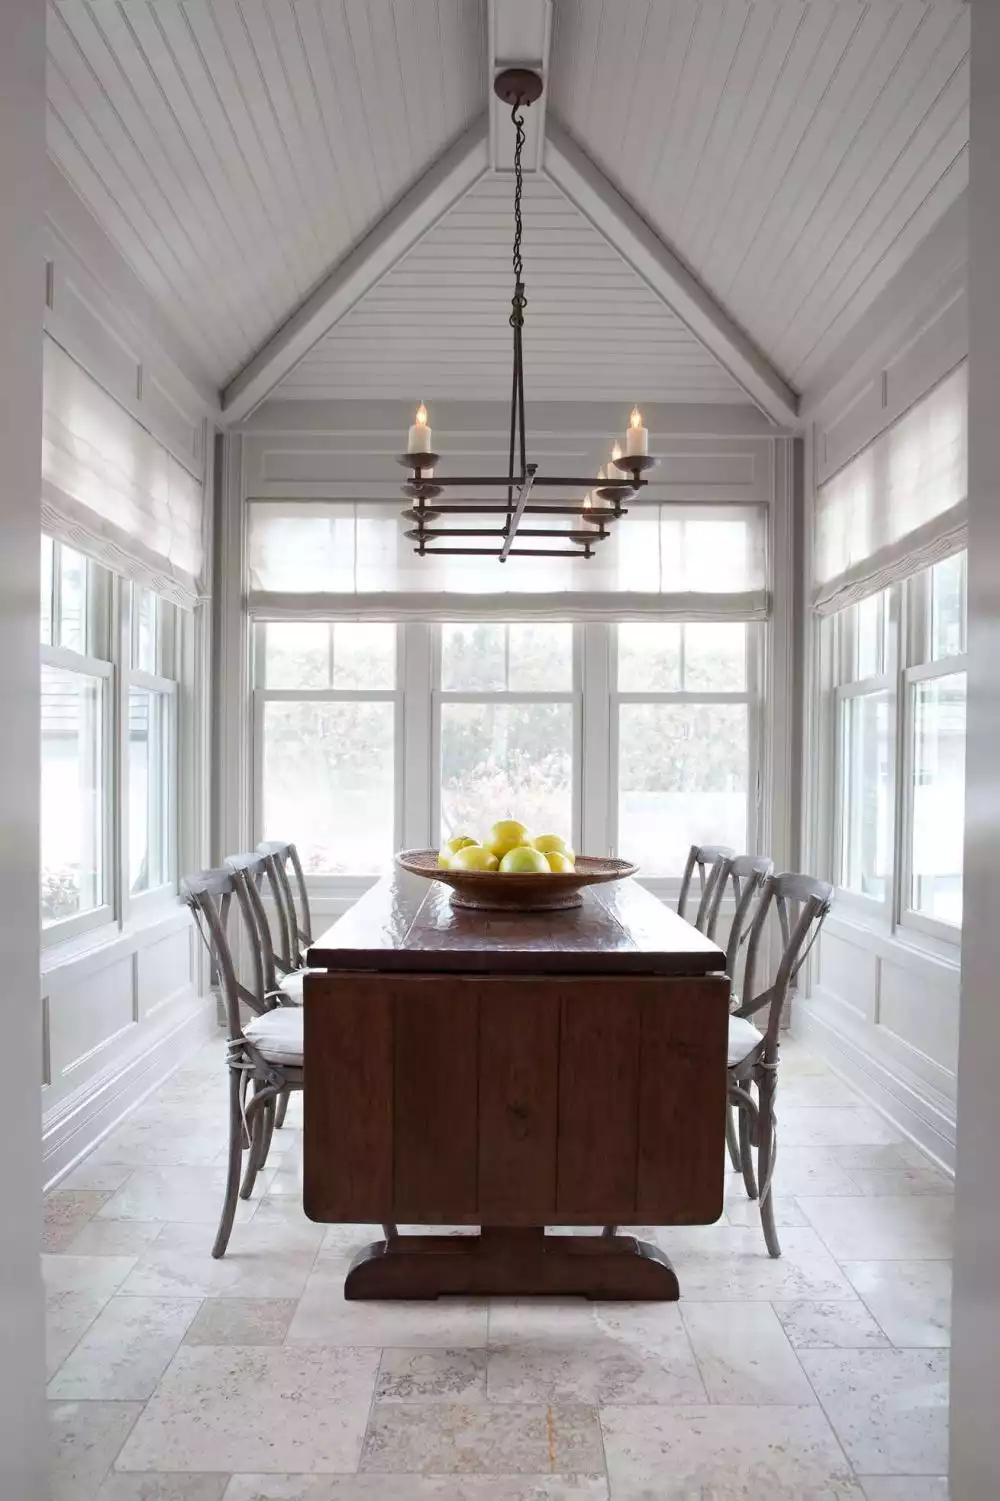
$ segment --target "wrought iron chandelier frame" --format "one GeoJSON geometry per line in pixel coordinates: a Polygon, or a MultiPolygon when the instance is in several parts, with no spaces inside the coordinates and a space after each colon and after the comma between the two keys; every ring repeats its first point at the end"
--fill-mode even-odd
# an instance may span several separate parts
{"type": "Polygon", "coordinates": [[[539,464],[527,460],[523,352],[524,313],[527,305],[522,254],[524,110],[542,95],[542,78],[532,70],[513,68],[496,75],[494,93],[510,107],[515,133],[514,166],[514,229],[513,252],[514,291],[509,322],[513,332],[513,356],[508,473],[501,476],[440,477],[435,472],[441,456],[432,452],[410,452],[397,461],[412,472],[402,489],[412,506],[402,514],[415,525],[404,534],[415,542],[415,551],[422,556],[496,556],[502,564],[509,557],[592,558],[599,543],[607,540],[612,523],[628,513],[624,504],[648,483],[642,476],[657,460],[646,455],[629,455],[611,460],[623,478],[539,475],[539,464]],[[490,503],[457,500],[434,504],[445,491],[486,487],[506,488],[506,502],[490,503]],[[581,501],[575,504],[542,503],[531,497],[541,489],[592,491],[602,503],[598,508],[581,501]],[[569,531],[551,526],[523,527],[524,517],[581,517],[580,527],[569,531]],[[497,527],[432,526],[433,521],[465,516],[496,516],[497,527]],[[455,544],[472,537],[490,545],[477,547],[455,544]]]}

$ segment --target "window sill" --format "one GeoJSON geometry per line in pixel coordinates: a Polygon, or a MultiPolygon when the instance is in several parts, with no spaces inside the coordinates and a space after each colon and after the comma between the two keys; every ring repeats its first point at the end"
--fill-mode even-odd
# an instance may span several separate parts
{"type": "Polygon", "coordinates": [[[50,976],[72,965],[82,965],[96,970],[115,958],[134,952],[145,939],[174,931],[188,925],[190,918],[186,908],[174,899],[138,917],[132,917],[124,927],[116,922],[109,922],[78,935],[54,942],[42,950],[40,970],[42,977],[50,976]]]}

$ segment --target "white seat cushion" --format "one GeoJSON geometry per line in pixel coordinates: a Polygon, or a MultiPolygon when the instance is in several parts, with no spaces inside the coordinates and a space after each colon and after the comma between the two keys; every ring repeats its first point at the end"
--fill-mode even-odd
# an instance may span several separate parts
{"type": "Polygon", "coordinates": [[[762,1042],[762,1035],[749,1019],[731,1015],[729,1019],[728,1048],[727,1063],[731,1067],[741,1062],[762,1042]]]}
{"type": "Polygon", "coordinates": [[[254,1043],[264,1058],[272,1063],[301,1067],[303,1063],[303,1011],[297,1007],[279,1007],[253,1018],[243,1029],[245,1036],[254,1043]]]}
{"type": "Polygon", "coordinates": [[[279,980],[279,990],[297,1005],[303,1005],[303,983],[305,974],[315,972],[307,969],[302,969],[293,972],[279,980]]]}

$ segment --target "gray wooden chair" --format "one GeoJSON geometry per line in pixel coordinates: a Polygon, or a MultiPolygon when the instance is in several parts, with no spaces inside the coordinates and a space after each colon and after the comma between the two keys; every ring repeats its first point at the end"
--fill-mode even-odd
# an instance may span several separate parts
{"type": "Polygon", "coordinates": [[[252,884],[245,870],[217,869],[186,877],[181,884],[181,894],[209,951],[226,1012],[228,1037],[227,1064],[230,1088],[228,1169],[223,1209],[212,1252],[213,1257],[222,1258],[229,1243],[238,1197],[248,1198],[269,1153],[278,1099],[303,1086],[303,1013],[300,1007],[282,1004],[268,989],[255,905],[249,894],[252,884]],[[249,985],[239,979],[228,932],[234,898],[241,917],[250,961],[251,977],[249,985]],[[241,1018],[241,1003],[252,1015],[245,1025],[241,1018]],[[249,1152],[241,1186],[242,1153],[249,1152]]]}
{"type": "MultiPolygon", "coordinates": [[[[731,1009],[738,1009],[740,1001],[738,990],[741,961],[752,924],[755,906],[759,899],[766,880],[773,873],[773,862],[769,857],[742,855],[725,862],[726,869],[712,890],[704,930],[707,937],[716,942],[721,907],[728,893],[732,894],[734,909],[726,944],[726,972],[732,983],[731,1009]]],[[[739,1171],[741,1166],[736,1121],[732,1106],[727,1106],[726,1136],[728,1153],[734,1169],[739,1171]]]]}
{"type": "Polygon", "coordinates": [[[762,1225],[769,1255],[776,1258],[782,1253],[774,1222],[773,1179],[777,1145],[775,1106],[779,1049],[779,1033],[783,1008],[791,987],[817,937],[833,902],[834,887],[803,874],[786,873],[766,876],[748,933],[741,979],[730,971],[738,1004],[730,1017],[728,1052],[728,1099],[738,1116],[738,1163],[749,1198],[759,1200],[762,1225]],[[756,975],[766,928],[775,913],[781,932],[782,951],[772,983],[758,989],[756,975]],[[765,1025],[762,1033],[750,1019],[762,1013],[765,1025]]]}
{"type": "Polygon", "coordinates": [[[307,952],[313,940],[312,924],[308,893],[304,872],[296,846],[293,842],[279,841],[261,841],[256,850],[266,860],[270,888],[277,908],[283,936],[282,952],[279,956],[280,964],[286,974],[305,969],[307,952]]]}
{"type": "Polygon", "coordinates": [[[715,896],[716,890],[725,883],[728,864],[735,856],[735,851],[727,846],[692,845],[685,864],[677,904],[677,912],[682,918],[686,918],[686,910],[696,871],[698,878],[698,904],[693,922],[696,929],[704,933],[715,896]]]}

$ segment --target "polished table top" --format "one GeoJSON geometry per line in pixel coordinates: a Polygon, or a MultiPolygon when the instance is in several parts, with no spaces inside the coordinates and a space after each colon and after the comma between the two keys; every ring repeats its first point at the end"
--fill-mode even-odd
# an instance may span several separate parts
{"type": "Polygon", "coordinates": [[[724,970],[725,957],[721,949],[632,879],[584,889],[582,906],[562,911],[527,913],[478,911],[452,907],[448,887],[398,869],[381,879],[309,949],[308,962],[313,968],[343,971],[557,974],[702,975],[724,970]]]}

